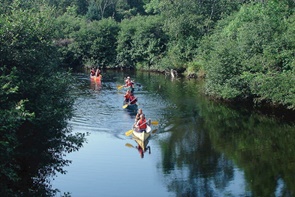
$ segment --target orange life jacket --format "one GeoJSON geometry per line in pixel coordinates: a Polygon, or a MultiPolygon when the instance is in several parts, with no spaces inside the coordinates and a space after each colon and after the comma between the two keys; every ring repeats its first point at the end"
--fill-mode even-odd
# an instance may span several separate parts
{"type": "Polygon", "coordinates": [[[135,104],[137,101],[136,97],[132,95],[130,95],[129,99],[131,103],[131,104],[135,104]]]}
{"type": "Polygon", "coordinates": [[[127,98],[129,100],[131,96],[130,93],[126,93],[124,96],[126,100],[127,98]]]}
{"type": "Polygon", "coordinates": [[[146,119],[144,118],[145,119],[140,119],[138,123],[139,129],[146,129],[147,128],[146,119]]]}

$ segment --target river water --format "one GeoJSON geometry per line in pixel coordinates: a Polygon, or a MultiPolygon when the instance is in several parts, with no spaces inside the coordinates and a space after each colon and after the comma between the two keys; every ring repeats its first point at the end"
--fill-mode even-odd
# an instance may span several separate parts
{"type": "Polygon", "coordinates": [[[209,101],[202,93],[202,83],[194,80],[171,80],[163,75],[154,73],[106,71],[103,76],[101,83],[91,81],[88,74],[80,73],[75,76],[74,93],[76,97],[75,108],[75,116],[70,120],[69,124],[74,132],[88,133],[87,142],[79,151],[66,155],[66,158],[72,160],[71,164],[65,168],[67,174],[59,174],[51,181],[52,187],[60,190],[59,196],[68,191],[74,197],[125,197],[139,196],[143,197],[206,196],[295,196],[295,127],[293,123],[280,121],[257,114],[239,106],[235,109],[209,101]],[[142,157],[137,148],[138,144],[131,136],[126,136],[125,132],[131,129],[134,122],[135,112],[127,111],[122,108],[124,89],[118,90],[117,86],[122,85],[127,74],[136,81],[135,95],[138,99],[138,103],[147,117],[154,121],[158,121],[159,125],[152,125],[153,134],[146,145],[150,147],[150,151],[145,151],[142,157]]]}

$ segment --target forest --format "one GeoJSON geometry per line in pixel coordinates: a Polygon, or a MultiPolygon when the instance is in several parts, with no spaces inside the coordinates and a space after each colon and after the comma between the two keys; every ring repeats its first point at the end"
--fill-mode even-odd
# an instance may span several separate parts
{"type": "Polygon", "coordinates": [[[12,57],[4,54],[8,51],[15,56],[19,54],[18,61],[23,63],[25,58],[33,61],[32,55],[39,45],[46,47],[43,52],[52,55],[52,47],[56,54],[58,62],[54,62],[61,68],[69,67],[75,69],[83,67],[121,68],[136,69],[161,72],[169,72],[172,68],[180,75],[190,78],[202,78],[207,82],[204,91],[210,97],[228,101],[250,102],[255,106],[264,105],[289,109],[293,111],[295,107],[294,66],[294,51],[295,44],[294,31],[294,12],[295,2],[291,0],[196,0],[181,1],[177,0],[63,0],[59,1],[53,0],[15,1],[3,0],[0,11],[1,15],[1,42],[10,46],[2,46],[1,68],[6,66],[6,70],[11,74],[12,67],[17,68],[12,57]],[[12,32],[4,28],[8,25],[12,28],[12,32]],[[25,36],[33,31],[37,35],[25,36]],[[25,22],[23,17],[30,14],[25,22]],[[38,30],[37,24],[44,26],[38,30]],[[49,16],[44,16],[46,11],[49,16]],[[15,20],[10,19],[15,16],[15,20]]]}
{"type": "MultiPolygon", "coordinates": [[[[1,180],[8,180],[16,186],[19,180],[17,172],[32,169],[30,165],[39,165],[45,175],[47,171],[62,171],[61,166],[68,164],[62,158],[62,151],[73,151],[82,146],[85,137],[81,134],[72,134],[66,126],[68,120],[72,115],[73,98],[70,92],[71,71],[83,68],[100,67],[105,69],[124,68],[160,72],[164,73],[173,69],[180,75],[190,78],[199,78],[205,81],[204,93],[210,97],[221,100],[240,103],[245,102],[257,107],[268,106],[295,112],[295,25],[295,0],[125,0],[1,0],[0,15],[0,146],[2,160],[0,164],[1,180]],[[27,150],[36,143],[43,148],[34,150],[37,156],[44,149],[43,156],[56,162],[51,166],[46,165],[36,157],[33,163],[23,156],[15,154],[15,150],[27,150]]],[[[9,193],[12,189],[0,184],[0,190],[9,193]]],[[[42,175],[39,181],[44,181],[42,175]]]]}

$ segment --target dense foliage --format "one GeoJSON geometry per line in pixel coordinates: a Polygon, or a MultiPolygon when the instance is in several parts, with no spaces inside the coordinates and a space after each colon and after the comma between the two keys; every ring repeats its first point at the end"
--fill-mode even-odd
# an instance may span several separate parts
{"type": "Polygon", "coordinates": [[[46,183],[48,174],[54,174],[56,171],[63,172],[62,167],[69,162],[62,157],[64,153],[76,150],[81,146],[84,139],[84,134],[71,134],[71,130],[67,126],[67,120],[71,117],[73,100],[70,95],[70,88],[71,78],[69,73],[65,72],[58,68],[59,56],[57,47],[53,44],[54,32],[56,27],[52,18],[52,9],[44,6],[41,11],[39,7],[33,7],[26,9],[21,9],[22,5],[15,1],[8,14],[0,15],[0,63],[1,67],[0,74],[0,146],[1,155],[0,170],[0,177],[1,181],[0,186],[1,195],[6,196],[39,196],[50,195],[53,191],[46,183]]]}
{"type": "Polygon", "coordinates": [[[279,1],[275,0],[263,1],[230,1],[226,0],[214,1],[170,1],[166,0],[132,1],[93,0],[86,4],[76,1],[68,5],[61,3],[57,4],[56,20],[59,25],[59,43],[63,44],[61,48],[63,64],[72,67],[86,66],[123,67],[158,71],[162,72],[174,69],[190,77],[204,77],[206,81],[206,94],[225,100],[245,101],[260,105],[280,106],[293,110],[295,109],[294,92],[294,37],[294,16],[293,12],[295,5],[294,1],[289,0],[279,1]]]}
{"type": "Polygon", "coordinates": [[[265,5],[259,4],[244,5],[238,13],[221,21],[217,27],[213,34],[203,39],[204,44],[200,47],[202,52],[200,52],[199,59],[203,59],[206,64],[207,81],[207,93],[225,99],[236,99],[243,100],[248,99],[254,102],[261,103],[270,103],[273,105],[283,105],[293,110],[295,106],[294,84],[295,80],[294,41],[294,14],[286,4],[273,1],[265,5]]]}
{"type": "Polygon", "coordinates": [[[140,69],[151,69],[151,67],[156,65],[160,58],[164,53],[166,49],[167,37],[163,32],[161,28],[162,24],[162,18],[158,16],[152,16],[148,17],[144,16],[139,16],[132,19],[123,20],[121,23],[121,28],[117,39],[118,43],[117,49],[117,60],[121,66],[125,66],[123,65],[136,66],[140,69]]]}
{"type": "Polygon", "coordinates": [[[70,12],[68,12],[57,18],[56,22],[57,26],[61,28],[58,32],[59,36],[56,41],[57,45],[61,46],[58,50],[62,53],[61,58],[64,66],[68,66],[75,67],[83,65],[87,67],[98,66],[114,65],[116,60],[116,51],[117,35],[119,31],[119,27],[117,23],[112,19],[103,19],[99,21],[95,21],[88,23],[84,20],[70,12]]]}
{"type": "MultiPolygon", "coordinates": [[[[294,0],[210,0],[206,1],[182,0],[78,0],[71,1],[66,0],[2,0],[0,5],[0,120],[1,180],[6,180],[15,186],[24,183],[35,183],[32,179],[20,180],[19,172],[31,170],[31,177],[49,172],[53,169],[61,171],[61,166],[68,162],[62,159],[62,152],[76,150],[82,145],[83,136],[72,135],[67,127],[66,120],[71,117],[73,100],[70,95],[70,75],[62,69],[69,67],[76,68],[98,66],[111,68],[118,67],[126,67],[149,70],[163,71],[173,69],[190,76],[205,77],[206,93],[217,98],[238,101],[249,101],[255,104],[265,104],[295,110],[295,62],[294,58],[295,44],[295,17],[294,12],[295,4],[294,0]],[[31,150],[32,156],[22,156],[22,150],[31,150]],[[43,160],[33,157],[32,155],[42,155],[43,160]],[[41,161],[52,161],[47,163],[41,161]]],[[[9,192],[15,189],[7,187],[0,182],[1,191],[9,192]]]]}

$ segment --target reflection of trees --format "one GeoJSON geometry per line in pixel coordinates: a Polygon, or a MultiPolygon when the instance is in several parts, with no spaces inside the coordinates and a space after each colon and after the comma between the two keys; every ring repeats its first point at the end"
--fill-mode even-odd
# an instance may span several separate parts
{"type": "Polygon", "coordinates": [[[210,113],[208,110],[206,121],[206,125],[210,125],[208,128],[213,145],[217,150],[224,153],[227,157],[232,159],[236,162],[238,166],[244,170],[247,182],[254,196],[273,196],[278,188],[283,187],[280,192],[280,196],[284,196],[284,193],[294,193],[295,189],[294,180],[295,177],[293,176],[295,171],[294,160],[295,153],[294,152],[295,144],[293,140],[295,136],[294,132],[294,126],[285,123],[281,123],[270,118],[261,117],[254,114],[245,114],[220,106],[220,107],[210,108],[210,113]],[[212,114],[219,114],[219,118],[211,119],[213,118],[212,114]],[[279,180],[281,180],[281,185],[277,184],[279,180]]]}
{"type": "Polygon", "coordinates": [[[170,191],[174,191],[177,196],[215,196],[216,189],[220,192],[225,191],[234,177],[234,170],[235,166],[243,170],[246,183],[245,187],[247,191],[242,191],[239,193],[256,196],[290,196],[294,195],[295,189],[295,170],[294,159],[295,157],[294,126],[241,109],[237,111],[229,108],[223,105],[213,104],[203,99],[195,82],[185,81],[186,82],[176,81],[171,82],[160,77],[153,77],[153,75],[140,75],[143,81],[149,82],[144,86],[151,91],[159,91],[161,96],[175,105],[167,108],[163,119],[167,122],[162,122],[164,128],[168,125],[174,125],[169,131],[169,136],[159,142],[162,150],[162,165],[163,173],[166,177],[166,184],[170,191]]]}
{"type": "MultiPolygon", "coordinates": [[[[183,123],[176,123],[176,124],[180,126],[172,130],[169,140],[161,141],[160,143],[162,148],[163,156],[162,164],[164,173],[167,177],[167,182],[169,190],[174,191],[179,196],[214,196],[212,184],[221,189],[225,187],[232,178],[233,174],[233,164],[220,154],[213,149],[212,149],[209,137],[206,132],[199,130],[202,128],[197,128],[197,124],[190,122],[184,119],[179,119],[179,121],[183,123]]],[[[177,119],[173,119],[174,125],[177,119]]]]}
{"type": "MultiPolygon", "coordinates": [[[[33,135],[28,134],[28,130],[25,129],[19,132],[19,139],[21,142],[13,153],[10,165],[6,165],[5,171],[14,177],[13,179],[7,177],[2,174],[0,187],[3,195],[6,196],[52,196],[55,190],[50,187],[49,176],[53,176],[57,172],[64,173],[62,168],[70,163],[70,161],[63,158],[63,155],[67,152],[77,150],[82,144],[83,134],[64,136],[60,139],[56,139],[52,138],[47,141],[36,133],[33,135]]],[[[6,158],[1,157],[1,166],[5,161],[6,158]]]]}

